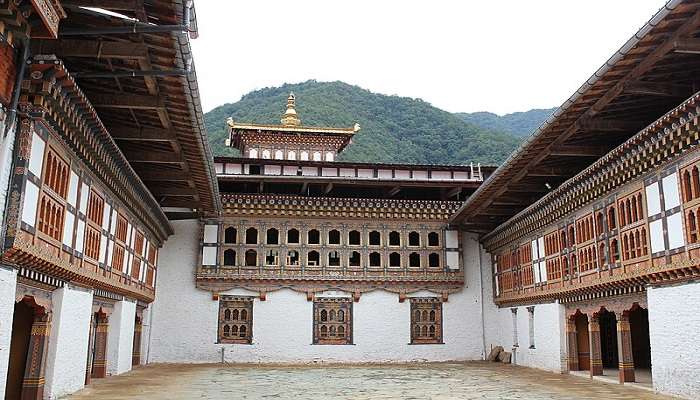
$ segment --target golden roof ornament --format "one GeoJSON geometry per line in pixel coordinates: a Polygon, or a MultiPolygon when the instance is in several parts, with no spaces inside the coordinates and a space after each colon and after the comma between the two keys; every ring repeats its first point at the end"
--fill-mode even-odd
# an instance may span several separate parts
{"type": "Polygon", "coordinates": [[[281,120],[282,125],[289,126],[301,126],[301,121],[299,118],[295,109],[295,95],[291,92],[287,100],[287,107],[285,112],[281,120]]]}

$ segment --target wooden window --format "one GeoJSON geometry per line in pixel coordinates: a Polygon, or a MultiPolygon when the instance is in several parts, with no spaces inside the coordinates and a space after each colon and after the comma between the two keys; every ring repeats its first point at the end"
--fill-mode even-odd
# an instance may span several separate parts
{"type": "Polygon", "coordinates": [[[100,232],[96,229],[90,226],[86,226],[85,243],[85,250],[84,252],[85,256],[90,258],[94,260],[98,260],[100,247],[100,232]]]}
{"type": "Polygon", "coordinates": [[[144,237],[142,233],[137,231],[135,240],[134,245],[134,250],[136,254],[140,256],[143,255],[144,237]]]}
{"type": "Polygon", "coordinates": [[[123,271],[125,252],[125,248],[118,244],[113,245],[112,262],[112,268],[119,271],[123,271]]]}
{"type": "Polygon", "coordinates": [[[237,232],[236,228],[232,227],[229,227],[225,229],[224,238],[224,243],[230,244],[234,244],[237,243],[237,232]]]}
{"type": "Polygon", "coordinates": [[[279,244],[279,232],[276,228],[271,228],[267,230],[266,235],[266,243],[269,245],[275,245],[279,244]]]}
{"type": "Polygon", "coordinates": [[[369,254],[369,266],[372,267],[381,267],[381,257],[380,253],[376,252],[373,252],[369,254]]]}
{"type": "Polygon", "coordinates": [[[389,266],[392,267],[401,267],[401,258],[400,254],[396,252],[392,252],[389,256],[389,266]]]}
{"type": "Polygon", "coordinates": [[[377,246],[381,245],[381,236],[379,232],[377,231],[371,231],[369,234],[369,244],[372,246],[377,246]]]}
{"type": "Polygon", "coordinates": [[[412,247],[416,247],[420,246],[420,236],[418,232],[414,231],[410,232],[408,237],[409,241],[408,245],[412,247]]]}
{"type": "Polygon", "coordinates": [[[157,264],[156,263],[156,248],[155,244],[151,244],[148,249],[148,262],[153,265],[157,264]]]}
{"type": "Polygon", "coordinates": [[[299,264],[299,255],[298,251],[293,250],[289,250],[287,256],[287,260],[286,265],[291,266],[298,266],[299,264]]]}
{"type": "Polygon", "coordinates": [[[442,344],[442,302],[437,298],[411,298],[411,344],[442,344]]]}
{"type": "Polygon", "coordinates": [[[433,268],[439,268],[440,266],[440,256],[436,253],[430,253],[428,257],[428,267],[433,268]]]}
{"type": "Polygon", "coordinates": [[[334,345],[341,345],[352,344],[352,307],[353,303],[351,298],[319,298],[314,300],[313,309],[313,344],[334,345]]]}
{"type": "Polygon", "coordinates": [[[360,245],[361,243],[361,235],[359,231],[353,230],[349,232],[348,237],[348,241],[349,245],[360,245]]]}
{"type": "Polygon", "coordinates": [[[395,231],[391,231],[389,234],[389,246],[400,246],[401,241],[400,240],[400,236],[399,232],[395,231]]]}
{"type": "Polygon", "coordinates": [[[339,245],[341,244],[340,233],[338,230],[333,229],[328,232],[328,244],[333,245],[339,245]]]}
{"type": "Polygon", "coordinates": [[[69,178],[70,176],[70,170],[68,164],[50,148],[47,155],[45,170],[44,183],[58,195],[65,199],[67,195],[69,178]]]}
{"type": "Polygon", "coordinates": [[[609,230],[612,230],[616,228],[616,210],[614,206],[610,206],[608,209],[608,218],[609,230]]]}
{"type": "Polygon", "coordinates": [[[104,200],[95,190],[91,190],[88,202],[87,214],[87,218],[98,226],[102,226],[104,209],[104,200]]]}
{"type": "Polygon", "coordinates": [[[253,335],[253,298],[240,296],[224,296],[220,296],[219,305],[218,342],[230,344],[251,344],[253,335]]]}
{"type": "Polygon", "coordinates": [[[278,266],[279,264],[279,254],[277,250],[272,249],[267,251],[265,258],[265,265],[270,266],[278,266]]]}
{"type": "Polygon", "coordinates": [[[128,226],[126,218],[120,214],[119,214],[117,219],[117,223],[115,235],[116,239],[122,241],[120,242],[126,243],[127,235],[127,226],[128,226]]]}
{"type": "Polygon", "coordinates": [[[439,246],[439,236],[437,232],[431,232],[429,233],[428,234],[428,246],[434,247],[439,246]]]}
{"type": "Polygon", "coordinates": [[[246,234],[245,243],[248,244],[257,244],[258,237],[258,233],[257,229],[253,228],[249,228],[246,230],[246,234]]]}
{"type": "Polygon", "coordinates": [[[688,232],[688,243],[695,243],[698,241],[697,222],[695,213],[692,210],[687,213],[686,218],[686,228],[688,232]]]}
{"type": "Polygon", "coordinates": [[[307,265],[310,266],[319,266],[320,264],[320,256],[318,252],[316,251],[311,251],[307,253],[307,265]]]}
{"type": "Polygon", "coordinates": [[[245,266],[257,266],[257,252],[254,250],[250,249],[245,252],[245,266]]]}
{"type": "Polygon", "coordinates": [[[299,244],[299,232],[298,230],[293,228],[294,229],[290,229],[287,233],[287,243],[290,244],[299,244]]]}
{"type": "Polygon", "coordinates": [[[317,245],[320,244],[320,233],[317,229],[313,229],[309,231],[308,230],[307,239],[307,244],[313,244],[317,245]]]}
{"type": "Polygon", "coordinates": [[[361,256],[359,252],[355,251],[353,251],[350,256],[349,259],[349,266],[354,267],[360,267],[361,265],[361,256]]]}
{"type": "Polygon", "coordinates": [[[224,251],[224,261],[223,265],[228,266],[232,266],[236,265],[236,254],[235,250],[231,249],[227,249],[229,250],[224,251]]]}
{"type": "Polygon", "coordinates": [[[133,257],[132,259],[131,276],[133,279],[138,280],[140,276],[141,268],[141,259],[137,257],[133,257]]]}
{"type": "Polygon", "coordinates": [[[146,280],[146,284],[150,287],[154,287],[155,270],[154,268],[149,266],[147,269],[146,280]]]}
{"type": "Polygon", "coordinates": [[[421,266],[420,254],[414,252],[409,254],[409,267],[414,268],[420,268],[421,266]]]}
{"type": "Polygon", "coordinates": [[[334,267],[340,266],[340,256],[338,251],[330,251],[328,254],[328,266],[336,266],[334,267]]]}
{"type": "Polygon", "coordinates": [[[63,231],[64,215],[64,206],[59,203],[46,194],[42,194],[40,202],[38,224],[38,230],[43,233],[56,240],[61,240],[63,231]]]}

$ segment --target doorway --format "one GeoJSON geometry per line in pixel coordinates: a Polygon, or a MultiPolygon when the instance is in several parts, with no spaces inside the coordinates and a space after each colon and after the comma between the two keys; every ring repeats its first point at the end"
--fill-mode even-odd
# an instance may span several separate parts
{"type": "Polygon", "coordinates": [[[8,372],[5,395],[5,399],[17,399],[21,398],[22,386],[24,378],[33,322],[34,318],[34,311],[31,305],[25,301],[21,301],[15,304],[14,308],[8,372]]]}
{"type": "Polygon", "coordinates": [[[629,313],[629,318],[635,374],[636,381],[643,383],[651,383],[651,354],[649,330],[648,310],[640,307],[635,304],[629,313]]]}
{"type": "Polygon", "coordinates": [[[575,316],[575,320],[577,343],[579,370],[590,370],[590,345],[589,338],[588,317],[586,314],[578,313],[575,316]]]}
{"type": "Polygon", "coordinates": [[[599,314],[599,319],[601,342],[601,357],[604,370],[605,369],[617,369],[619,364],[618,348],[617,343],[617,322],[615,314],[604,309],[599,314]]]}

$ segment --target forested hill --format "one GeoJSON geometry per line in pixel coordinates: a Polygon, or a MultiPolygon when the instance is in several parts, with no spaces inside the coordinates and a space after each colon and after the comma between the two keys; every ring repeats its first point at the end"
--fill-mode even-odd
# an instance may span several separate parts
{"type": "Polygon", "coordinates": [[[536,129],[557,109],[555,107],[550,109],[534,109],[527,111],[508,114],[501,116],[489,112],[459,113],[455,114],[465,121],[487,129],[505,132],[521,137],[530,135],[536,129]]]}
{"type": "Polygon", "coordinates": [[[341,82],[324,82],[309,81],[298,84],[287,84],[281,87],[260,89],[243,96],[240,101],[219,106],[204,115],[214,155],[236,155],[235,150],[225,147],[224,142],[226,136],[225,121],[229,116],[238,122],[267,123],[279,124],[289,92],[295,92],[297,110],[304,125],[319,126],[351,127],[356,121],[362,128],[339,158],[346,161],[418,163],[439,164],[500,163],[513,151],[528,132],[508,133],[502,127],[498,130],[486,129],[470,122],[465,122],[460,116],[439,109],[419,99],[377,94],[364,89],[341,82]]]}

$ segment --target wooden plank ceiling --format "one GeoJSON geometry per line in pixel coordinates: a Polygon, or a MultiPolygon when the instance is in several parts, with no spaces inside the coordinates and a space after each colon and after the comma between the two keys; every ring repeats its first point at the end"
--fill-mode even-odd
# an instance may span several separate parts
{"type": "Polygon", "coordinates": [[[461,225],[465,230],[484,233],[491,231],[584,169],[700,89],[700,0],[677,1],[673,0],[653,18],[566,102],[472,195],[452,218],[450,222],[461,225]]]}
{"type": "Polygon", "coordinates": [[[213,215],[221,208],[212,159],[205,131],[196,78],[189,45],[189,37],[196,36],[196,22],[193,9],[189,14],[189,27],[184,22],[186,13],[182,0],[63,0],[62,3],[69,17],[61,21],[58,40],[36,40],[31,43],[32,54],[54,54],[64,61],[95,108],[103,122],[136,172],[169,216],[182,212],[213,215]],[[152,32],[165,26],[175,27],[170,31],[152,32]],[[82,7],[95,7],[103,10],[90,10],[82,7]],[[124,27],[135,28],[123,33],[124,27]]]}

